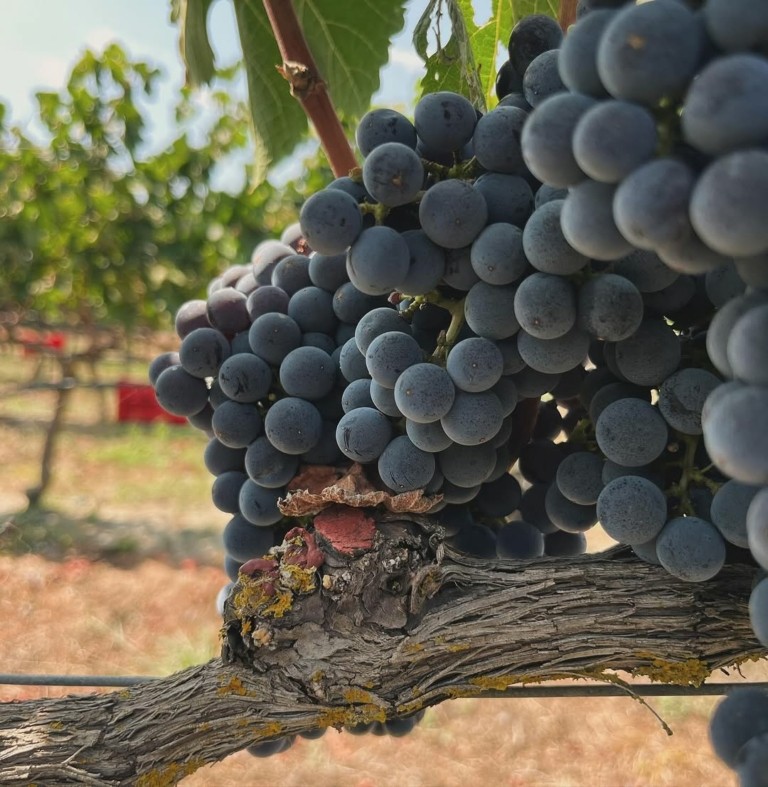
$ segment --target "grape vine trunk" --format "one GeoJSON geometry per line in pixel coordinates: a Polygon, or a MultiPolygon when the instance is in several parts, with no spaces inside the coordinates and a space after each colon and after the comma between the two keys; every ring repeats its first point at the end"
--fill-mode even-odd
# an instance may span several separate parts
{"type": "MultiPolygon", "coordinates": [[[[714,670],[743,662],[760,651],[750,627],[746,602],[754,573],[748,565],[730,563],[708,583],[682,583],[623,548],[570,560],[486,561],[469,558],[445,548],[434,528],[417,520],[380,515],[367,548],[318,539],[314,561],[323,560],[323,582],[313,586],[311,561],[305,561],[302,573],[285,569],[299,564],[288,550],[281,554],[276,585],[263,589],[264,571],[242,576],[225,614],[223,658],[132,688],[108,694],[8,703],[0,707],[0,782],[4,784],[168,785],[253,743],[332,726],[339,727],[399,717],[455,697],[474,697],[518,683],[565,678],[616,680],[615,669],[669,683],[698,684],[714,670]],[[250,614],[259,607],[259,631],[250,614]]],[[[300,543],[307,531],[295,530],[292,543],[300,543]]]]}

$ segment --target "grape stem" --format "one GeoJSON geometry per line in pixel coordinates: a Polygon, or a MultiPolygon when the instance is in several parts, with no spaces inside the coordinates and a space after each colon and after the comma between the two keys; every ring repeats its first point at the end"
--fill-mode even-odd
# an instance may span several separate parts
{"type": "Polygon", "coordinates": [[[671,485],[667,491],[667,496],[678,498],[679,502],[677,507],[679,515],[686,515],[691,516],[695,514],[695,510],[689,494],[690,485],[704,486],[714,493],[719,489],[720,484],[705,476],[705,471],[698,469],[695,464],[696,460],[696,453],[700,437],[680,434],[679,438],[685,447],[684,453],[679,465],[681,469],[681,476],[678,482],[671,485]]]}
{"type": "Polygon", "coordinates": [[[452,301],[444,300],[439,304],[451,313],[451,321],[447,329],[441,332],[438,338],[436,348],[432,356],[433,360],[444,365],[450,348],[454,345],[461,329],[464,323],[464,299],[457,301],[452,301]]]}
{"type": "Polygon", "coordinates": [[[565,33],[570,26],[575,23],[577,10],[577,0],[561,0],[558,21],[562,30],[565,33]]]}
{"type": "Polygon", "coordinates": [[[345,176],[358,165],[327,91],[326,86],[317,68],[298,20],[291,0],[262,0],[283,61],[278,70],[291,85],[291,95],[298,99],[313,125],[336,177],[345,176]]]}

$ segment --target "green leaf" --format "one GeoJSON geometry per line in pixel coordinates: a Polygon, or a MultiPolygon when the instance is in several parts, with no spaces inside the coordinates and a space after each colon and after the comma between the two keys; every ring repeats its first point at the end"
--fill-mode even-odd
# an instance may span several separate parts
{"type": "Polygon", "coordinates": [[[214,56],[207,33],[207,16],[212,0],[179,0],[178,7],[173,9],[173,13],[177,14],[179,27],[179,43],[182,59],[186,67],[186,80],[188,84],[195,86],[209,83],[215,74],[214,56]]]}
{"type": "Polygon", "coordinates": [[[426,73],[420,84],[422,94],[442,90],[452,90],[467,96],[480,109],[495,102],[495,81],[499,56],[506,48],[512,27],[523,17],[535,13],[558,17],[560,0],[491,0],[490,16],[482,25],[476,25],[472,0],[432,0],[415,27],[413,41],[416,51],[425,61],[426,73]],[[446,44],[441,47],[439,35],[436,52],[428,54],[428,32],[431,25],[442,32],[446,14],[450,23],[450,35],[446,44]]]}
{"type": "MultiPolygon", "coordinates": [[[[294,0],[295,9],[310,50],[338,113],[345,116],[358,117],[369,109],[371,96],[379,87],[379,70],[387,62],[390,40],[403,26],[405,0],[357,0],[353,3],[336,0],[294,0]]],[[[288,84],[277,70],[282,60],[261,0],[235,0],[235,8],[246,69],[256,149],[254,175],[257,182],[263,179],[271,163],[289,154],[306,133],[307,119],[300,105],[290,94],[288,84]]]]}
{"type": "Polygon", "coordinates": [[[369,109],[371,96],[380,86],[379,70],[388,63],[390,40],[403,28],[405,0],[356,0],[350,3],[337,0],[294,0],[294,4],[310,49],[336,107],[345,116],[361,116],[369,109]]]}
{"type": "Polygon", "coordinates": [[[299,103],[290,94],[288,84],[276,69],[283,62],[265,10],[261,0],[235,0],[235,10],[245,66],[248,87],[250,111],[255,147],[253,177],[256,182],[262,182],[272,161],[280,159],[290,153],[307,130],[307,119],[299,103]]]}

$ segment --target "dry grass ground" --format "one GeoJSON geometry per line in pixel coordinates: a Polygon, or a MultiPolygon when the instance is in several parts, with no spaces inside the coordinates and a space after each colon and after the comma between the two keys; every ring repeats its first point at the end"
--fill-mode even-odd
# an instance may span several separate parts
{"type": "MultiPolygon", "coordinates": [[[[213,600],[225,580],[215,535],[227,519],[209,503],[209,479],[199,457],[205,440],[185,429],[122,426],[99,423],[99,403],[90,395],[78,393],[60,446],[55,477],[42,514],[13,515],[23,507],[25,489],[36,481],[43,431],[41,422],[50,408],[50,393],[0,398],[0,530],[5,522],[5,543],[24,548],[16,533],[21,525],[30,533],[28,554],[0,554],[0,618],[3,623],[0,658],[2,672],[93,673],[165,675],[216,655],[219,623],[213,600]],[[85,535],[112,545],[99,559],[80,539],[85,535]],[[56,530],[65,533],[47,559],[39,554],[56,530]],[[166,541],[152,539],[159,533],[175,534],[166,541]],[[178,534],[187,534],[180,551],[178,534]]],[[[675,731],[669,738],[650,712],[630,699],[562,699],[456,700],[430,710],[414,732],[400,739],[329,732],[317,741],[300,740],[284,754],[260,760],[242,752],[184,779],[184,787],[306,787],[470,787],[490,785],[518,787],[732,787],[736,779],[713,756],[707,740],[707,720],[716,698],[662,698],[649,701],[675,731]]],[[[0,700],[63,695],[66,690],[0,686],[0,700]]],[[[766,664],[745,668],[748,678],[768,680],[766,664]]]]}

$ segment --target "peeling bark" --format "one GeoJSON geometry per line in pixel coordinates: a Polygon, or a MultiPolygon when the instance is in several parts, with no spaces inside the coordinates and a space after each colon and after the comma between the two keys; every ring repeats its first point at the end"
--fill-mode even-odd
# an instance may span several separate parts
{"type": "Polygon", "coordinates": [[[379,515],[372,541],[334,540],[334,527],[317,534],[296,527],[271,557],[251,562],[226,603],[222,658],[163,679],[109,694],[7,703],[0,707],[0,782],[4,785],[172,785],[202,765],[216,761],[255,742],[329,726],[339,727],[407,715],[450,698],[472,697],[516,683],[567,677],[612,679],[607,670],[621,670],[670,683],[699,684],[712,671],[761,654],[748,622],[747,603],[755,566],[733,563],[711,582],[691,585],[674,580],[662,569],[640,562],[626,548],[577,559],[491,562],[468,559],[443,548],[440,528],[425,519],[379,515]]]}

